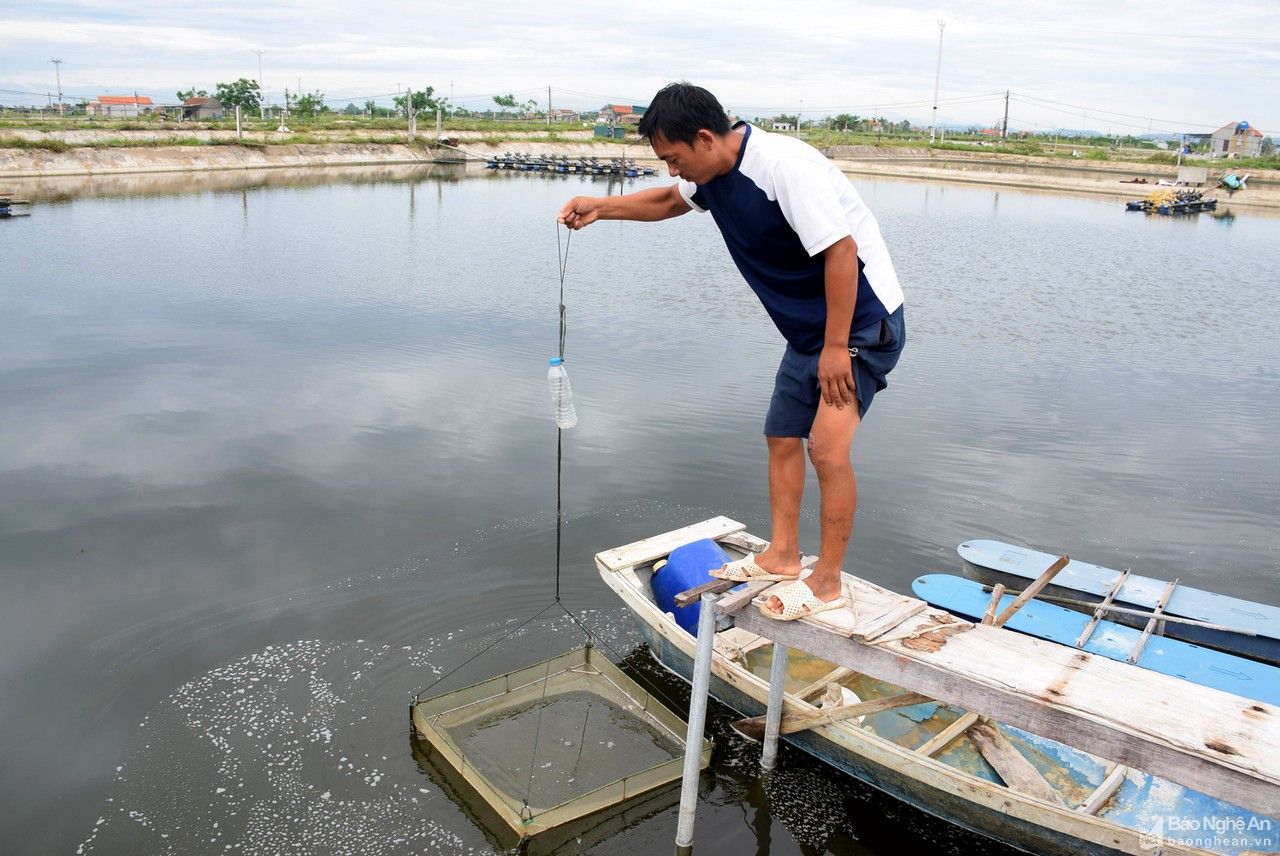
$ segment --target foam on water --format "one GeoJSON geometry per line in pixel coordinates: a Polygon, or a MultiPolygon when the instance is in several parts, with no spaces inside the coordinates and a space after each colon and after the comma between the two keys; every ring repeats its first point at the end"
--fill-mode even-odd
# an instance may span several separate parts
{"type": "MultiPolygon", "coordinates": [[[[267,646],[181,685],[140,722],[99,817],[76,852],[396,853],[490,853],[492,849],[429,782],[410,756],[407,721],[410,680],[443,673],[516,621],[486,627],[481,639],[469,628],[403,645],[307,640],[267,646]]],[[[580,642],[581,630],[565,615],[557,619],[517,630],[512,639],[536,638],[538,645],[564,649],[580,642]]],[[[578,615],[611,644],[633,646],[620,615],[585,613],[578,615]]]]}

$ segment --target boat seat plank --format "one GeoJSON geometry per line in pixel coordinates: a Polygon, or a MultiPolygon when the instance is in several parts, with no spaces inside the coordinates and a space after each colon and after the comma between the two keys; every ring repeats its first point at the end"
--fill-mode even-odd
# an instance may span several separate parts
{"type": "Polygon", "coordinates": [[[789,734],[840,721],[932,701],[929,697],[913,692],[905,692],[897,695],[829,707],[816,708],[810,711],[784,712],[780,727],[780,733],[789,734]]]}
{"type": "Polygon", "coordinates": [[[770,640],[766,638],[738,627],[732,627],[716,633],[714,640],[714,650],[719,654],[731,660],[741,660],[748,653],[756,648],[772,644],[770,640]]]}
{"type": "Polygon", "coordinates": [[[958,737],[963,734],[980,719],[978,714],[971,712],[965,712],[959,718],[923,744],[915,749],[918,754],[928,757],[935,755],[958,737]]]}
{"type": "Polygon", "coordinates": [[[665,557],[678,547],[706,538],[716,539],[745,529],[745,525],[724,516],[720,516],[669,532],[596,554],[596,560],[610,570],[617,571],[665,557]]]}
{"type": "MultiPolygon", "coordinates": [[[[992,626],[978,624],[923,646],[930,634],[873,646],[848,637],[855,619],[852,610],[843,609],[788,623],[761,616],[757,609],[738,609],[733,615],[737,625],[791,647],[944,702],[1069,745],[1084,747],[1102,757],[1174,780],[1190,788],[1271,815],[1280,814],[1280,708],[992,626]]],[[[865,615],[901,596],[846,575],[847,590],[858,593],[865,615]]],[[[953,621],[951,614],[930,607],[903,622],[902,630],[953,621]]]]}

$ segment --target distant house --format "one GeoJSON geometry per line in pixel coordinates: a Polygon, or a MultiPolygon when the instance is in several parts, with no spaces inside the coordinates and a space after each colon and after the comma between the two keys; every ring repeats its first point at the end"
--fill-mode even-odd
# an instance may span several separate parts
{"type": "Polygon", "coordinates": [[[620,123],[622,117],[630,113],[631,109],[631,105],[623,105],[611,104],[605,106],[599,111],[598,122],[605,124],[616,124],[620,123]]]}
{"type": "Polygon", "coordinates": [[[624,104],[609,104],[600,110],[597,122],[608,125],[631,125],[638,124],[641,118],[647,110],[647,106],[624,104]]]}
{"type": "Polygon", "coordinates": [[[221,120],[224,116],[224,109],[219,100],[211,97],[193,97],[184,100],[181,106],[183,119],[198,120],[221,120]]]}
{"type": "Polygon", "coordinates": [[[86,104],[86,111],[88,115],[108,118],[136,118],[144,112],[149,113],[155,108],[151,98],[144,96],[118,96],[102,95],[86,104]]]}
{"type": "Polygon", "coordinates": [[[791,131],[795,130],[794,124],[789,122],[773,120],[772,123],[772,131],[791,131]]]}
{"type": "Polygon", "coordinates": [[[550,112],[550,117],[553,122],[574,122],[578,120],[578,113],[568,108],[555,108],[550,112]]]}
{"type": "Polygon", "coordinates": [[[1258,157],[1261,153],[1261,147],[1264,135],[1244,121],[1228,123],[1213,133],[1210,138],[1210,157],[1217,158],[1258,157]]]}

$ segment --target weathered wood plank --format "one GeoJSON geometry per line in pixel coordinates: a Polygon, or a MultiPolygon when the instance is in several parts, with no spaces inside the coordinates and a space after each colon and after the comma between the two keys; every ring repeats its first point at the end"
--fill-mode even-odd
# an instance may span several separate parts
{"type": "Polygon", "coordinates": [[[882,645],[892,642],[931,636],[938,640],[953,633],[963,632],[971,627],[973,623],[960,619],[929,624],[888,634],[872,640],[868,644],[882,645]]]}
{"type": "Polygon", "coordinates": [[[713,642],[714,651],[719,654],[731,660],[741,660],[748,651],[760,646],[772,643],[765,638],[737,627],[733,627],[716,633],[713,642]]]}
{"type": "Polygon", "coordinates": [[[1160,597],[1152,613],[1152,617],[1147,621],[1142,634],[1127,658],[1127,662],[1131,664],[1136,663],[1161,617],[1174,589],[1179,583],[1179,579],[1174,579],[1167,584],[1160,597]]]}
{"type": "Polygon", "coordinates": [[[964,733],[981,718],[978,714],[971,712],[966,712],[959,718],[914,751],[929,758],[943,749],[955,739],[964,733]]]}
{"type": "Polygon", "coordinates": [[[983,756],[999,774],[1009,788],[1052,804],[1066,807],[1062,797],[1050,786],[1036,769],[1008,740],[993,723],[981,721],[976,723],[969,729],[968,734],[983,756]]]}
{"type": "MultiPolygon", "coordinates": [[[[790,734],[849,719],[931,701],[928,697],[917,693],[907,692],[892,696],[849,704],[844,704],[832,707],[814,708],[796,711],[784,710],[779,733],[790,734]]],[[[765,715],[738,720],[731,726],[750,739],[760,739],[763,735],[765,724],[765,715]]]]}
{"type": "Polygon", "coordinates": [[[1107,802],[1123,782],[1128,771],[1128,766],[1113,763],[1107,774],[1099,785],[1086,800],[1075,810],[1079,813],[1093,815],[1107,802]]]}
{"type": "Polygon", "coordinates": [[[1061,570],[1067,566],[1070,561],[1068,555],[1062,555],[1013,600],[1009,606],[997,615],[993,622],[994,626],[1001,627],[1029,600],[1045,588],[1061,570]]]}
{"type": "Polygon", "coordinates": [[[1118,575],[1106,593],[1103,600],[1094,611],[1092,616],[1075,643],[1075,648],[1082,648],[1092,634],[1108,606],[1110,606],[1116,595],[1129,577],[1130,569],[1126,569],[1118,575]]]}
{"type": "Polygon", "coordinates": [[[674,549],[685,544],[705,538],[716,539],[745,529],[745,525],[721,516],[629,544],[596,554],[596,560],[610,570],[616,571],[667,556],[674,549]]]}
{"type": "Polygon", "coordinates": [[[843,667],[838,667],[831,672],[794,694],[799,700],[807,702],[822,692],[831,684],[838,684],[846,678],[853,674],[853,670],[843,667]]]}
{"type": "MultiPolygon", "coordinates": [[[[947,637],[944,644],[925,650],[913,650],[906,641],[877,646],[835,636],[827,628],[830,621],[843,636],[854,620],[848,610],[837,610],[795,622],[779,622],[746,608],[735,615],[737,625],[827,660],[939,700],[1177,782],[1194,789],[1270,815],[1280,814],[1280,709],[1198,685],[991,626],[974,625],[971,631],[947,637]]],[[[847,577],[866,600],[875,600],[877,587],[847,577]]],[[[950,615],[937,609],[919,616],[920,626],[935,614],[950,615]]]]}
{"type": "Polygon", "coordinates": [[[872,617],[860,623],[854,627],[851,636],[866,641],[870,641],[883,634],[901,625],[908,619],[918,614],[928,608],[928,604],[923,601],[910,598],[902,598],[900,602],[887,611],[872,617]]]}
{"type": "Polygon", "coordinates": [[[829,723],[913,705],[931,701],[930,697],[914,692],[905,692],[896,695],[849,704],[845,704],[792,714],[784,714],[781,726],[781,733],[793,733],[829,723]]]}
{"type": "Polygon", "coordinates": [[[995,612],[1004,594],[1005,588],[1002,583],[996,583],[992,588],[992,594],[980,623],[990,625],[994,624],[995,612]]]}

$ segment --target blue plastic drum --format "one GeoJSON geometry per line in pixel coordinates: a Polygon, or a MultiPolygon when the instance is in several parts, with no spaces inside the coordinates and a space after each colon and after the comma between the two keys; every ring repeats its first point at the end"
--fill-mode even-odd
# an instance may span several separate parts
{"type": "Polygon", "coordinates": [[[711,539],[703,539],[679,547],[671,553],[666,564],[653,574],[652,583],[656,603],[663,612],[673,613],[678,625],[691,634],[696,636],[700,602],[679,608],[675,604],[675,597],[681,592],[712,581],[709,570],[721,568],[731,557],[711,539]]]}

